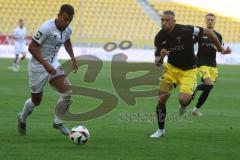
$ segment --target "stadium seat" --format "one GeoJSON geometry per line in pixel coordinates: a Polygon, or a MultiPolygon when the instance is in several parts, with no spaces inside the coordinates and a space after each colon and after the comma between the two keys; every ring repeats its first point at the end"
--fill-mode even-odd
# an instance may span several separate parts
{"type": "MultiPolygon", "coordinates": [[[[160,14],[165,10],[172,10],[175,12],[176,16],[177,23],[184,24],[188,24],[198,26],[205,26],[204,18],[207,13],[209,13],[208,11],[200,9],[200,8],[190,6],[180,3],[176,2],[172,2],[162,1],[163,2],[155,1],[151,1],[151,4],[156,11],[160,14]]],[[[223,36],[225,41],[230,42],[240,42],[240,36],[236,36],[235,33],[240,33],[240,21],[232,18],[220,15],[216,13],[213,13],[216,15],[217,19],[216,27],[216,31],[220,32],[223,36]]]]}
{"type": "MultiPolygon", "coordinates": [[[[1,12],[0,17],[1,21],[6,23],[0,23],[1,32],[6,35],[10,35],[16,27],[19,19],[20,18],[24,19],[26,28],[28,32],[27,33],[28,35],[32,35],[39,26],[45,21],[51,18],[55,18],[57,15],[60,6],[65,3],[69,3],[75,6],[76,14],[75,18],[72,23],[72,27],[75,32],[78,33],[79,23],[79,1],[77,0],[61,0],[57,1],[39,0],[23,0],[19,1],[17,0],[0,0],[1,7],[0,14],[1,12]]],[[[77,37],[77,34],[72,35],[77,37]]]]}
{"type": "MultiPolygon", "coordinates": [[[[75,15],[71,25],[73,29],[73,40],[80,41],[86,39],[97,39],[101,41],[105,39],[119,40],[128,39],[134,41],[143,41],[141,40],[152,42],[159,29],[159,27],[145,12],[135,0],[60,0],[56,1],[42,0],[0,0],[1,5],[0,10],[0,17],[1,21],[0,26],[0,32],[3,34],[8,35],[12,34],[13,30],[17,25],[18,19],[21,18],[25,20],[25,25],[28,30],[28,35],[31,36],[36,31],[37,27],[45,21],[51,18],[56,18],[60,6],[65,3],[69,3],[73,5],[75,9],[75,15]]],[[[201,9],[175,2],[163,1],[162,2],[156,1],[149,1],[154,9],[160,14],[161,14],[163,10],[170,9],[176,12],[177,23],[188,24],[199,26],[205,26],[204,21],[204,16],[206,15],[207,11],[201,9]]],[[[234,34],[240,32],[240,21],[235,19],[216,14],[217,20],[216,30],[223,34],[226,42],[240,42],[240,37],[234,34]]]]}
{"type": "Polygon", "coordinates": [[[19,18],[25,19],[25,24],[28,30],[28,35],[32,35],[40,24],[49,19],[56,17],[60,5],[64,3],[70,3],[75,7],[76,13],[74,17],[73,21],[71,25],[73,29],[75,39],[79,38],[80,33],[82,38],[97,38],[99,39],[112,38],[120,40],[128,38],[131,40],[141,40],[144,36],[144,39],[151,40],[153,39],[158,29],[157,25],[151,20],[137,3],[136,1],[130,0],[80,0],[60,0],[56,1],[40,0],[0,0],[0,3],[3,4],[1,8],[4,14],[0,14],[0,19],[8,23],[0,24],[1,31],[7,34],[11,34],[13,29],[17,26],[17,22],[19,18]],[[155,32],[149,32],[152,34],[146,35],[146,30],[152,30],[155,32]],[[118,34],[122,32],[127,34],[118,34]],[[128,32],[129,29],[132,32],[128,32]]]}

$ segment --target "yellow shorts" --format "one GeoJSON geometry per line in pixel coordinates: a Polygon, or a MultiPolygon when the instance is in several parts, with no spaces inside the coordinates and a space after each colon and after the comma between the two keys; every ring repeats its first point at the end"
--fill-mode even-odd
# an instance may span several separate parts
{"type": "Polygon", "coordinates": [[[160,79],[159,86],[159,91],[165,92],[168,93],[176,86],[179,86],[180,88],[180,93],[185,93],[191,95],[192,95],[196,85],[197,75],[197,69],[183,70],[180,69],[175,67],[168,63],[164,65],[164,69],[163,74],[160,79]]]}
{"type": "Polygon", "coordinates": [[[204,79],[209,78],[213,81],[217,81],[216,80],[218,76],[218,71],[216,67],[205,66],[201,66],[198,68],[198,72],[201,78],[204,79]]]}

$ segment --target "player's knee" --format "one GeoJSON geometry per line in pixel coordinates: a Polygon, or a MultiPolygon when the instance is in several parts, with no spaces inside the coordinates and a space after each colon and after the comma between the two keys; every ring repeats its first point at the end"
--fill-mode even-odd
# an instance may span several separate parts
{"type": "Polygon", "coordinates": [[[191,101],[191,96],[180,96],[179,98],[179,102],[181,106],[185,106],[189,105],[189,104],[191,101]]]}
{"type": "Polygon", "coordinates": [[[191,100],[189,99],[182,99],[179,101],[181,106],[186,106],[190,104],[191,100]]]}
{"type": "Polygon", "coordinates": [[[31,96],[32,103],[36,106],[39,106],[42,100],[42,92],[38,93],[32,93],[31,96]]]}
{"type": "Polygon", "coordinates": [[[39,106],[41,104],[41,100],[34,100],[33,98],[32,102],[35,106],[39,106]]]}
{"type": "Polygon", "coordinates": [[[170,95],[169,93],[162,93],[160,94],[159,94],[158,98],[159,96],[159,103],[165,104],[170,95]]]}

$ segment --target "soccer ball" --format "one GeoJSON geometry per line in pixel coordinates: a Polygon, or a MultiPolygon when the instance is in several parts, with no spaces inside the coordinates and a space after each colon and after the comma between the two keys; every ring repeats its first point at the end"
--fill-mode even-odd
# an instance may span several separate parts
{"type": "Polygon", "coordinates": [[[69,136],[70,140],[71,140],[76,144],[81,145],[85,144],[88,140],[90,136],[90,134],[87,128],[83,126],[76,126],[72,128],[70,133],[69,136]]]}

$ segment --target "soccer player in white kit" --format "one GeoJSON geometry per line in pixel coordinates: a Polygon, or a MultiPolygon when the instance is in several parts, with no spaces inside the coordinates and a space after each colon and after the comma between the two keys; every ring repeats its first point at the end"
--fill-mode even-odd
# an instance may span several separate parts
{"type": "Polygon", "coordinates": [[[78,68],[78,65],[74,55],[70,38],[72,31],[69,25],[73,18],[74,13],[74,9],[70,4],[65,4],[61,6],[60,10],[56,19],[51,20],[47,21],[41,25],[37,32],[33,37],[30,45],[28,51],[32,54],[32,58],[29,60],[29,64],[28,68],[29,72],[29,84],[31,91],[31,98],[26,100],[22,110],[18,116],[18,130],[21,135],[26,135],[26,119],[32,112],[36,106],[40,105],[42,98],[43,92],[43,88],[46,82],[49,81],[50,85],[54,87],[58,91],[60,96],[55,109],[55,115],[53,125],[53,127],[60,130],[63,134],[68,135],[69,133],[69,129],[63,125],[61,118],[64,114],[69,108],[72,91],[69,80],[60,65],[57,59],[57,55],[60,48],[63,45],[71,58],[73,70],[76,72],[78,68]]]}
{"type": "Polygon", "coordinates": [[[13,64],[13,68],[12,66],[13,71],[18,71],[19,67],[20,67],[19,65],[20,61],[24,60],[26,56],[26,43],[25,39],[27,30],[26,29],[24,26],[24,22],[23,19],[19,19],[18,25],[20,25],[14,30],[13,34],[13,38],[15,41],[15,58],[13,64]],[[22,57],[19,57],[20,54],[22,54],[22,57]]]}

